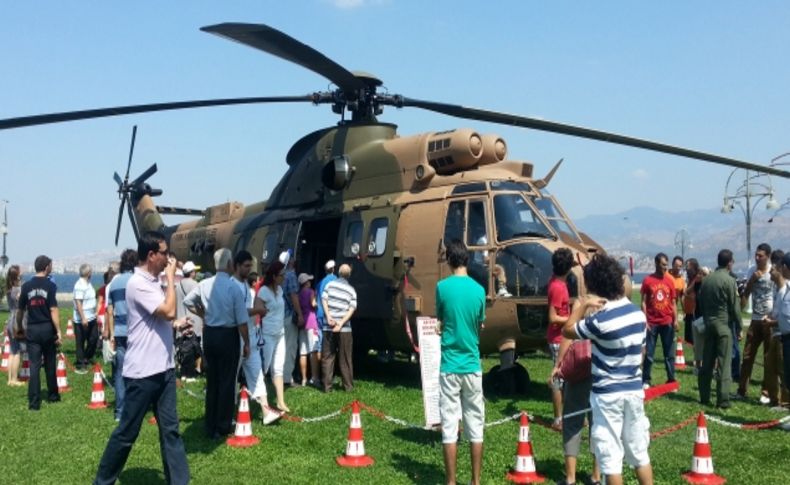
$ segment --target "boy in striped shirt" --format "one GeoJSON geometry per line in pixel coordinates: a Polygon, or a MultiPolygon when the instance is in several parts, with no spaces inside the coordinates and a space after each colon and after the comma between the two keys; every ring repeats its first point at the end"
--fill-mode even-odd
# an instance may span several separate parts
{"type": "Polygon", "coordinates": [[[590,294],[574,303],[570,316],[563,327],[563,335],[568,338],[590,339],[592,344],[592,374],[593,382],[590,402],[593,414],[591,438],[597,459],[608,485],[622,485],[622,459],[635,468],[639,484],[653,484],[652,469],[648,453],[649,437],[649,422],[644,412],[644,395],[641,379],[642,348],[645,342],[646,321],[643,313],[624,296],[624,271],[612,257],[596,254],[584,270],[585,285],[590,294]],[[585,317],[590,310],[594,312],[585,317]]]}

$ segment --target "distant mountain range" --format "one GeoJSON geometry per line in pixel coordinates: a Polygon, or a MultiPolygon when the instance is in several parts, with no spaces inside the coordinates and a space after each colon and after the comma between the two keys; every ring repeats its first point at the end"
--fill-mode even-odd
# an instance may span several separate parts
{"type": "MultiPolygon", "coordinates": [[[[723,214],[717,209],[707,209],[679,212],[668,212],[649,207],[637,207],[620,213],[609,215],[594,215],[574,220],[577,227],[595,240],[616,257],[634,257],[635,271],[648,272],[653,270],[653,256],[662,251],[671,257],[681,254],[679,232],[684,228],[688,234],[685,257],[695,257],[703,266],[716,267],[716,255],[720,249],[727,248],[735,252],[736,268],[744,269],[753,256],[746,255],[746,232],[745,217],[738,209],[728,214],[723,214]]],[[[790,217],[777,217],[769,223],[772,213],[757,210],[752,221],[752,252],[760,242],[767,242],[774,248],[790,250],[790,217]]]]}
{"type": "MultiPolygon", "coordinates": [[[[598,242],[611,254],[617,257],[634,257],[636,272],[649,272],[653,270],[653,256],[659,252],[665,252],[670,258],[677,254],[681,254],[680,247],[675,245],[675,239],[681,229],[685,229],[689,235],[690,248],[687,241],[685,256],[697,258],[703,266],[716,267],[716,254],[724,247],[735,251],[736,268],[746,268],[746,229],[743,214],[738,210],[724,215],[717,209],[707,209],[678,212],[663,211],[649,207],[637,207],[623,212],[609,215],[594,215],[574,220],[577,227],[598,242]]],[[[772,213],[758,211],[753,218],[752,231],[752,251],[760,242],[768,242],[772,247],[790,250],[790,215],[779,216],[771,223],[767,222],[772,213]]],[[[117,260],[119,251],[114,248],[75,256],[53,258],[55,271],[59,273],[77,272],[81,263],[91,264],[96,272],[104,272],[110,261],[117,260]]],[[[22,263],[23,271],[32,271],[32,262],[22,263]]]]}

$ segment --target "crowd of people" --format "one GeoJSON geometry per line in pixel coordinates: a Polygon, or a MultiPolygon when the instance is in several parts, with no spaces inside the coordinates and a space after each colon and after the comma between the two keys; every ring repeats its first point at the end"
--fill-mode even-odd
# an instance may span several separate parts
{"type": "MultiPolygon", "coordinates": [[[[203,374],[206,384],[204,431],[210,439],[221,439],[231,433],[239,383],[246,386],[253,401],[259,404],[264,425],[273,423],[290,410],[284,397],[287,386],[302,385],[332,393],[336,364],[345,390],[354,390],[351,319],[357,306],[357,294],[349,282],[351,267],[327,261],[319,284],[311,274],[297,274],[291,251],[284,251],[258,275],[252,254],[221,248],[214,253],[215,274],[196,281],[196,264],[177,262],[162,234],[150,232],[140,237],[137,250],[126,249],[104,275],[104,285],[96,292],[90,283],[92,267],[82,264],[73,295],[77,370],[82,373],[95,359],[100,334],[105,357],[112,362],[116,426],[100,462],[95,483],[114,483],[122,470],[147,411],[153,408],[158,421],[165,477],[169,483],[188,483],[189,469],[178,426],[175,394],[177,371],[185,381],[203,374]],[[268,403],[267,375],[275,392],[275,404],[268,403]]],[[[790,394],[785,379],[790,371],[790,315],[790,255],[762,243],[756,248],[754,265],[740,286],[733,271],[733,253],[725,248],[718,253],[716,270],[710,271],[695,260],[656,254],[654,271],[640,284],[641,308],[631,303],[631,282],[616,259],[598,253],[581,269],[587,294],[571,299],[572,268],[578,263],[570,249],[560,248],[552,254],[553,275],[548,284],[548,345],[554,364],[549,380],[555,419],[552,427],[562,431],[566,478],[560,484],[575,484],[584,423],[590,423],[590,450],[595,457],[589,483],[621,484],[623,461],[635,469],[639,484],[653,483],[649,452],[649,422],[644,411],[644,391],[653,385],[655,348],[661,343],[667,384],[675,381],[675,344],[683,321],[683,339],[693,347],[693,364],[701,405],[712,405],[712,380],[716,382],[715,406],[727,409],[733,400],[745,400],[760,345],[764,351],[760,402],[785,413],[790,405],[790,394]],[[741,311],[751,300],[751,315],[740,360],[738,350],[743,331],[741,311]]],[[[468,273],[469,253],[462,241],[450,241],[445,251],[451,274],[436,285],[436,312],[441,338],[440,399],[443,451],[447,483],[455,483],[459,420],[471,446],[472,484],[480,483],[485,415],[478,336],[485,322],[486,292],[468,273]]],[[[22,284],[19,266],[8,269],[6,294],[12,314],[5,332],[10,339],[9,385],[18,386],[20,344],[25,342],[30,358],[28,408],[41,409],[40,368],[44,365],[49,403],[60,401],[55,375],[56,351],[62,339],[51,260],[44,255],[35,259],[35,276],[22,284]]]]}

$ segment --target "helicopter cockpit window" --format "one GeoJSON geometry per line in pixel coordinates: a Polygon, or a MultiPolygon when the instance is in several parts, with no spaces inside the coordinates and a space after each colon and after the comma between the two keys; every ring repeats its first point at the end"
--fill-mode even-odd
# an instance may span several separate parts
{"type": "Polygon", "coordinates": [[[490,182],[491,189],[495,191],[515,191],[529,193],[534,193],[532,188],[529,184],[522,182],[518,182],[505,180],[503,181],[494,181],[490,182]]]}
{"type": "Polygon", "coordinates": [[[454,239],[464,241],[465,211],[465,201],[454,201],[449,204],[446,221],[444,235],[444,244],[446,245],[454,239]]]}
{"type": "Polygon", "coordinates": [[[498,251],[496,257],[496,270],[505,273],[496,279],[505,287],[497,289],[497,296],[516,297],[534,297],[547,296],[548,283],[552,274],[551,251],[540,244],[527,243],[523,244],[515,244],[504,248],[498,251]]]}
{"type": "Polygon", "coordinates": [[[521,194],[503,194],[494,196],[494,205],[497,240],[504,241],[524,237],[555,237],[551,230],[540,219],[521,194]]]}
{"type": "Polygon", "coordinates": [[[362,238],[363,225],[361,221],[355,221],[348,224],[343,246],[343,254],[347,257],[355,257],[359,255],[362,238]]]}
{"type": "Polygon", "coordinates": [[[538,198],[536,197],[532,199],[538,209],[553,228],[559,233],[561,233],[574,240],[581,241],[581,239],[573,229],[558,208],[554,200],[548,197],[538,198]]]}
{"type": "Polygon", "coordinates": [[[453,190],[453,195],[479,192],[486,192],[486,187],[484,182],[477,182],[475,183],[470,183],[456,186],[453,190]]]}
{"type": "Polygon", "coordinates": [[[372,221],[369,232],[368,245],[367,251],[369,256],[380,256],[384,254],[386,247],[388,224],[388,220],[385,216],[381,218],[377,218],[372,221]]]}

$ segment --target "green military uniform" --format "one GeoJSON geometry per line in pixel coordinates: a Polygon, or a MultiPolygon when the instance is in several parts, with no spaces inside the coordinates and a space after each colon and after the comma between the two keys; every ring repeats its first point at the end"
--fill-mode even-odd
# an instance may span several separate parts
{"type": "Polygon", "coordinates": [[[731,276],[727,268],[719,268],[714,272],[703,279],[697,300],[705,323],[704,339],[703,362],[698,378],[698,385],[701,403],[706,404],[710,402],[711,380],[715,363],[718,358],[720,377],[717,383],[717,405],[729,404],[729,396],[732,383],[731,370],[732,334],[730,330],[729,321],[740,321],[740,309],[735,279],[731,276]]]}

